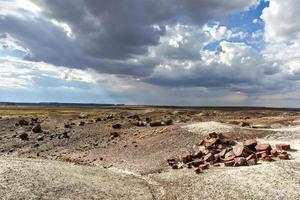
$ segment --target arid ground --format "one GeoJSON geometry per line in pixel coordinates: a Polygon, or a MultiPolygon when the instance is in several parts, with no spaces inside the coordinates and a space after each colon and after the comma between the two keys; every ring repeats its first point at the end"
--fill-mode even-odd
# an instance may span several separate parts
{"type": "Polygon", "coordinates": [[[127,106],[95,108],[37,107],[12,107],[2,106],[0,110],[0,193],[1,199],[300,199],[300,111],[294,110],[258,109],[244,109],[234,108],[220,109],[166,108],[127,106]],[[220,133],[232,140],[242,143],[245,139],[254,138],[259,142],[272,144],[281,143],[289,143],[292,149],[288,152],[291,160],[277,160],[273,162],[260,162],[253,166],[231,167],[211,167],[200,174],[196,174],[193,169],[171,169],[166,161],[167,157],[180,155],[185,152],[195,151],[199,146],[200,141],[208,134],[214,132],[220,133]],[[152,127],[145,123],[145,126],[137,126],[131,123],[133,119],[138,116],[143,122],[172,120],[172,124],[152,127]]]}

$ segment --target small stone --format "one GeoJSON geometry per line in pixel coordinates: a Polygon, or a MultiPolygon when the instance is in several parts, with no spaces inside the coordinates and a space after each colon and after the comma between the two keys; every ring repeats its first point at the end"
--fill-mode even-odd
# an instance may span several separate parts
{"type": "Polygon", "coordinates": [[[192,161],[193,159],[193,155],[186,153],[187,154],[183,154],[181,157],[182,162],[185,164],[192,161]]]}
{"type": "Polygon", "coordinates": [[[238,158],[234,158],[234,163],[235,161],[234,166],[246,166],[247,164],[246,158],[242,157],[236,157],[238,158]]]}
{"type": "Polygon", "coordinates": [[[255,150],[255,146],[257,145],[257,140],[255,139],[247,139],[249,140],[245,140],[244,145],[250,149],[253,150],[255,150]]]}
{"type": "Polygon", "coordinates": [[[22,126],[26,126],[29,125],[29,122],[24,119],[20,119],[22,120],[19,120],[18,125],[22,126]]]}
{"type": "Polygon", "coordinates": [[[232,150],[230,151],[225,154],[225,158],[232,156],[236,156],[235,155],[232,150]]]}
{"type": "Polygon", "coordinates": [[[263,151],[270,152],[272,149],[270,144],[266,143],[267,144],[259,144],[255,146],[256,151],[259,151],[257,152],[263,151]]]}
{"type": "Polygon", "coordinates": [[[117,132],[112,132],[111,131],[110,136],[116,138],[114,137],[119,137],[120,134],[117,132]]]}
{"type": "Polygon", "coordinates": [[[226,167],[229,166],[234,166],[235,162],[234,160],[228,160],[230,161],[225,161],[224,164],[226,167]]]}
{"type": "Polygon", "coordinates": [[[247,160],[247,164],[250,166],[255,165],[257,164],[257,160],[253,158],[249,160],[247,160]]]}
{"type": "Polygon", "coordinates": [[[252,155],[252,151],[247,147],[243,145],[237,144],[239,145],[235,145],[233,148],[233,152],[236,157],[246,157],[250,155],[251,153],[252,155]]]}
{"type": "Polygon", "coordinates": [[[35,133],[42,133],[43,132],[40,124],[36,125],[36,126],[32,128],[32,131],[35,133]]]}
{"type": "Polygon", "coordinates": [[[275,161],[268,155],[269,154],[263,153],[261,158],[262,158],[263,161],[269,161],[267,162],[275,161]]]}
{"type": "Polygon", "coordinates": [[[214,160],[215,158],[214,159],[214,154],[210,153],[208,153],[208,154],[204,156],[204,161],[209,162],[214,160]]]}
{"type": "Polygon", "coordinates": [[[173,164],[172,167],[172,169],[178,169],[179,168],[177,164],[173,164]]]}
{"type": "Polygon", "coordinates": [[[214,163],[213,166],[216,167],[220,167],[221,166],[220,163],[214,163]]]}
{"type": "Polygon", "coordinates": [[[198,174],[203,173],[203,172],[202,168],[197,167],[199,168],[195,169],[195,173],[198,174]]]}
{"type": "Polygon", "coordinates": [[[257,158],[256,154],[253,154],[249,155],[246,159],[247,161],[253,159],[257,160],[257,158]]]}
{"type": "Polygon", "coordinates": [[[208,169],[209,165],[207,162],[206,164],[202,164],[198,167],[201,168],[203,170],[208,169]]]}
{"type": "Polygon", "coordinates": [[[123,126],[120,124],[115,124],[111,126],[113,127],[111,128],[118,129],[119,129],[123,126]]]}
{"type": "Polygon", "coordinates": [[[79,126],[84,126],[85,124],[85,122],[84,121],[80,121],[79,126]]]}
{"type": "Polygon", "coordinates": [[[204,162],[202,160],[198,159],[196,160],[195,160],[191,162],[190,162],[192,166],[197,167],[198,167],[202,164],[204,164],[204,162]]]}
{"type": "Polygon", "coordinates": [[[290,150],[290,145],[288,144],[277,144],[275,145],[277,150],[281,150],[288,151],[290,150]]]}
{"type": "Polygon", "coordinates": [[[27,133],[23,133],[19,135],[19,138],[22,140],[28,140],[29,138],[28,139],[28,134],[27,133]]]}
{"type": "Polygon", "coordinates": [[[43,141],[44,140],[44,136],[42,135],[41,135],[37,137],[37,141],[43,141]]]}
{"type": "Polygon", "coordinates": [[[276,149],[272,149],[271,151],[271,155],[274,157],[277,157],[278,155],[278,153],[276,149]]]}
{"type": "Polygon", "coordinates": [[[282,153],[278,156],[280,160],[289,160],[289,155],[287,154],[282,154],[282,153]]]}

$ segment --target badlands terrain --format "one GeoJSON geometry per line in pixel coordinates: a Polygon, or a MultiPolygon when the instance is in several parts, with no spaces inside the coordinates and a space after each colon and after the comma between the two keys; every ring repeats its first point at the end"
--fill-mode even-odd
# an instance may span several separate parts
{"type": "Polygon", "coordinates": [[[168,108],[128,106],[117,106],[88,108],[64,107],[27,107],[1,106],[0,111],[0,193],[1,199],[300,199],[300,110],[245,108],[168,108]],[[202,146],[203,140],[211,133],[221,134],[229,140],[241,143],[248,139],[256,139],[258,143],[268,143],[274,148],[278,143],[289,144],[290,148],[287,152],[290,160],[281,160],[275,157],[273,162],[264,161],[260,159],[256,165],[246,166],[231,166],[227,167],[221,162],[219,167],[211,165],[201,173],[195,173],[195,168],[182,167],[180,162],[177,170],[168,165],[167,158],[177,158],[184,154],[198,151],[202,146]]]}

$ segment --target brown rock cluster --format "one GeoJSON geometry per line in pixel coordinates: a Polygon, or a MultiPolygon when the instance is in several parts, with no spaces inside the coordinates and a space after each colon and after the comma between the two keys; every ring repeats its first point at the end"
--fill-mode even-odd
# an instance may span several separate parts
{"type": "Polygon", "coordinates": [[[146,120],[142,120],[138,115],[136,115],[129,117],[133,120],[130,121],[132,125],[139,126],[147,126],[148,123],[151,127],[163,126],[167,125],[171,125],[173,122],[171,119],[163,120],[152,121],[150,118],[146,118],[146,120]]]}
{"type": "Polygon", "coordinates": [[[185,153],[178,158],[168,158],[167,161],[168,165],[173,169],[177,169],[186,167],[189,168],[196,168],[194,172],[198,174],[203,172],[203,170],[207,169],[211,166],[216,167],[221,166],[222,162],[226,167],[231,166],[237,167],[240,166],[247,166],[256,165],[259,159],[263,161],[275,161],[276,159],[285,160],[289,160],[289,155],[287,152],[291,147],[287,144],[277,144],[275,149],[269,144],[265,143],[258,144],[255,139],[251,139],[245,140],[243,144],[238,144],[234,141],[230,140],[221,134],[214,133],[210,133],[201,143],[205,148],[197,152],[191,153],[185,153]]]}

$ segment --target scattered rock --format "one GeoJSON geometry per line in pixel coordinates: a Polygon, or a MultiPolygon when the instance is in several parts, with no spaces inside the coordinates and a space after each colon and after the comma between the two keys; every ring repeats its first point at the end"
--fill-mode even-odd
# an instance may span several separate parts
{"type": "Polygon", "coordinates": [[[18,125],[22,126],[26,126],[29,125],[29,122],[24,119],[20,119],[22,120],[19,120],[18,125]]]}
{"type": "Polygon", "coordinates": [[[21,133],[19,136],[20,139],[23,140],[28,140],[29,138],[27,133],[21,133]]]}
{"type": "Polygon", "coordinates": [[[289,160],[289,155],[287,154],[282,153],[278,156],[280,160],[289,160]]]}
{"type": "Polygon", "coordinates": [[[123,126],[121,124],[117,123],[118,124],[114,124],[113,123],[112,128],[117,129],[119,129],[123,126]]]}
{"type": "Polygon", "coordinates": [[[117,132],[112,132],[111,131],[110,136],[114,138],[119,137],[120,134],[117,132]]]}
{"type": "Polygon", "coordinates": [[[35,133],[42,133],[43,131],[40,124],[36,125],[36,126],[32,128],[32,131],[35,133]]]}
{"type": "Polygon", "coordinates": [[[37,141],[43,141],[44,140],[44,136],[42,135],[41,135],[37,137],[37,141]]]}
{"type": "Polygon", "coordinates": [[[84,126],[85,124],[85,122],[84,121],[80,121],[79,126],[84,126]]]}

